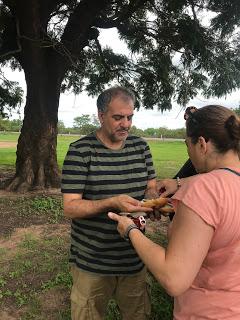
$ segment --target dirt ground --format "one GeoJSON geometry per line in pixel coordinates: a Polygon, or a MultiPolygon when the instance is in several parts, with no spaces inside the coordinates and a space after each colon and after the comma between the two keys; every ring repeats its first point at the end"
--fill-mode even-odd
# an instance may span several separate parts
{"type": "Polygon", "coordinates": [[[16,144],[18,143],[9,141],[3,142],[5,141],[0,141],[0,148],[6,148],[15,147],[18,145],[16,144]]]}

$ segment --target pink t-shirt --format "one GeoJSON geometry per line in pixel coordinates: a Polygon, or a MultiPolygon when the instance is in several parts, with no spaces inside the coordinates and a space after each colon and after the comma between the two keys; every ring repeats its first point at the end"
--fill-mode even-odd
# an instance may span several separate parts
{"type": "MultiPolygon", "coordinates": [[[[194,281],[189,289],[181,295],[175,298],[174,305],[174,319],[179,320],[212,319],[219,320],[221,319],[236,320],[240,319],[240,202],[240,177],[226,170],[215,170],[208,173],[195,176],[189,184],[187,183],[180,188],[173,197],[173,204],[176,210],[179,200],[191,209],[210,225],[214,227],[214,235],[207,255],[194,281]]],[[[239,172],[240,173],[239,169],[230,168],[239,172]]]]}

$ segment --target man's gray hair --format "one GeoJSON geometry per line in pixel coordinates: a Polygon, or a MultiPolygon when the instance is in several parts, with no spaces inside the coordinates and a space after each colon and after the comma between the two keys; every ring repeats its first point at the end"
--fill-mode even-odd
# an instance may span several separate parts
{"type": "Polygon", "coordinates": [[[114,86],[104,91],[98,96],[97,101],[97,107],[99,112],[106,112],[107,110],[107,108],[112,99],[116,97],[120,97],[122,99],[127,102],[127,101],[132,100],[135,105],[135,103],[136,99],[134,94],[131,90],[124,87],[118,86],[114,86]]]}

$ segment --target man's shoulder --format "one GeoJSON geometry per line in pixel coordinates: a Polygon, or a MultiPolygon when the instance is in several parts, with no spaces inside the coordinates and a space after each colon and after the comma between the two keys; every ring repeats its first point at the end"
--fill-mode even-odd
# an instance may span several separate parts
{"type": "Polygon", "coordinates": [[[140,142],[146,144],[146,141],[142,138],[138,136],[132,135],[134,134],[129,134],[127,138],[127,141],[132,142],[140,142]]]}
{"type": "Polygon", "coordinates": [[[70,142],[70,147],[73,147],[77,149],[85,146],[86,147],[91,146],[95,141],[96,143],[96,137],[94,133],[90,134],[85,136],[83,136],[77,140],[71,143],[70,142]]]}
{"type": "Polygon", "coordinates": [[[127,139],[126,142],[129,144],[137,145],[142,146],[146,146],[147,144],[147,142],[141,137],[134,135],[132,135],[130,134],[127,139]]]}

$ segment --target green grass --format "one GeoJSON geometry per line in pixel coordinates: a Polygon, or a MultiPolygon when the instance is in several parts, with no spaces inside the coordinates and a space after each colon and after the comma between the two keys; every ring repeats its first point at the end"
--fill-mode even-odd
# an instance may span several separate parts
{"type": "MultiPolygon", "coordinates": [[[[57,153],[57,157],[59,166],[62,166],[64,159],[68,149],[70,143],[79,139],[81,137],[75,136],[64,136],[60,135],[58,136],[57,153]]],[[[1,136],[0,138],[1,140],[1,136]]]]}
{"type": "MultiPolygon", "coordinates": [[[[10,264],[4,266],[1,271],[0,282],[0,306],[6,302],[11,301],[11,306],[18,309],[25,308],[24,316],[20,319],[44,319],[44,312],[41,301],[46,292],[50,290],[61,290],[68,291],[69,296],[72,281],[69,273],[68,256],[68,248],[69,244],[66,238],[58,236],[45,235],[41,240],[32,233],[27,233],[15,250],[13,258],[10,264]]],[[[69,307],[63,306],[63,310],[59,310],[59,317],[53,315],[52,319],[70,319],[70,314],[69,307]]]]}
{"type": "MultiPolygon", "coordinates": [[[[63,205],[62,198],[58,196],[54,197],[55,196],[47,196],[43,195],[39,196],[25,198],[24,196],[18,196],[17,201],[10,199],[0,198],[0,210],[4,210],[4,206],[8,206],[11,214],[13,213],[13,211],[17,212],[17,218],[26,220],[34,214],[36,220],[38,218],[39,222],[41,222],[41,217],[45,219],[43,220],[49,224],[60,223],[63,218],[63,205]]],[[[1,255],[1,250],[0,253],[1,255]]]]}
{"type": "Polygon", "coordinates": [[[5,167],[11,167],[15,165],[16,155],[16,148],[0,148],[0,166],[5,167]]]}
{"type": "Polygon", "coordinates": [[[152,153],[154,165],[158,178],[162,178],[171,177],[175,175],[184,163],[188,158],[187,151],[184,141],[148,141],[152,153]]]}
{"type": "MultiPolygon", "coordinates": [[[[181,141],[148,141],[153,157],[154,164],[157,174],[158,178],[172,177],[176,174],[179,169],[188,158],[185,144],[181,141]]],[[[60,167],[62,166],[69,144],[79,138],[78,136],[63,136],[59,135],[58,140],[57,153],[58,163],[60,167]]],[[[0,148],[0,166],[10,167],[14,166],[16,158],[16,148],[11,147],[9,148],[0,148]]],[[[16,141],[17,143],[18,134],[10,134],[0,133],[0,141],[12,141],[10,142],[16,141]]]]}
{"type": "Polygon", "coordinates": [[[14,133],[4,132],[0,132],[0,141],[9,141],[14,142],[18,140],[19,134],[20,133],[14,133]]]}
{"type": "Polygon", "coordinates": [[[32,200],[30,204],[31,209],[32,209],[37,213],[41,214],[45,214],[48,218],[48,222],[51,223],[58,223],[61,219],[63,215],[63,212],[62,201],[58,199],[50,197],[46,197],[40,196],[42,197],[37,197],[32,200]]]}

